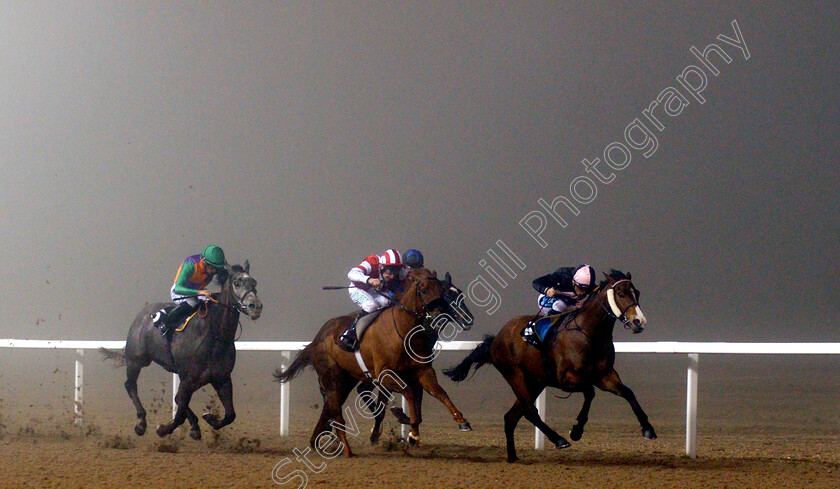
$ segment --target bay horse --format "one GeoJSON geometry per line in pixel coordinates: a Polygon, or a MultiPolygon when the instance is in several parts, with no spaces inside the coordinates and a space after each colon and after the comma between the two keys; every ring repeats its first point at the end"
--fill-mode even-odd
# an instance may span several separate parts
{"type": "Polygon", "coordinates": [[[569,435],[574,442],[581,439],[595,393],[594,387],[622,397],[629,403],[641,426],[644,439],[656,439],[655,431],[631,389],[623,384],[614,368],[615,352],[613,341],[613,329],[617,318],[635,334],[643,331],[646,321],[638,302],[639,293],[631,281],[631,275],[613,270],[578,310],[568,315],[553,335],[547,335],[541,350],[524,342],[521,333],[532,316],[519,316],[508,321],[496,336],[489,336],[457,366],[443,372],[454,381],[459,382],[465,379],[474,364],[476,370],[488,362],[492,363],[510,385],[517,399],[504,417],[508,462],[517,461],[513,433],[522,415],[544,433],[557,449],[567,448],[571,444],[543,422],[535,405],[535,400],[546,387],[554,387],[569,392],[583,392],[584,401],[576,422],[569,435]]]}
{"type": "Polygon", "coordinates": [[[156,303],[147,305],[138,313],[129,329],[124,352],[99,349],[104,357],[127,367],[125,388],[135,407],[138,421],[134,428],[138,436],[144,435],[147,426],[146,413],[138,396],[137,381],[141,369],[154,362],[170,372],[178,374],[180,383],[175,399],[177,410],[171,423],[158,425],[157,434],[162,437],[170,434],[187,419],[191,423],[190,437],[199,441],[201,434],[197,417],[189,407],[192,394],[205,385],[212,384],[225,410],[224,418],[220,419],[214,414],[206,413],[202,417],[213,429],[219,429],[233,422],[236,416],[233,401],[231,374],[234,368],[236,353],[234,344],[240,312],[255,320],[261,316],[262,306],[256,290],[257,281],[249,275],[250,264],[246,259],[243,266],[235,265],[220,272],[218,278],[222,285],[217,302],[199,306],[206,309],[206,315],[196,314],[182,331],[176,331],[168,341],[154,324],[152,315],[173,303],[156,303]]]}
{"type": "MultiPolygon", "coordinates": [[[[412,270],[406,278],[404,291],[395,298],[395,304],[383,310],[370,325],[361,339],[359,352],[369,370],[371,379],[364,374],[354,354],[339,347],[337,340],[355,316],[342,316],[330,319],[321,328],[314,338],[296,357],[286,370],[276,369],[274,376],[281,383],[289,382],[302,372],[305,367],[312,366],[316,371],[324,402],[321,414],[310,439],[310,447],[315,448],[318,437],[335,427],[344,456],[353,457],[345,434],[349,431],[356,434],[352,410],[347,408],[351,421],[348,431],[342,411],[342,407],[354,387],[361,381],[377,381],[381,391],[400,392],[407,398],[409,406],[410,443],[417,443],[420,437],[419,426],[422,422],[421,405],[424,390],[444,404],[462,431],[471,431],[470,425],[439,384],[430,361],[418,361],[418,357],[432,358],[434,339],[424,334],[409,335],[414,328],[422,326],[449,309],[443,297],[444,288],[434,272],[422,268],[412,270]]],[[[363,404],[368,404],[372,399],[366,399],[363,404]]]]}

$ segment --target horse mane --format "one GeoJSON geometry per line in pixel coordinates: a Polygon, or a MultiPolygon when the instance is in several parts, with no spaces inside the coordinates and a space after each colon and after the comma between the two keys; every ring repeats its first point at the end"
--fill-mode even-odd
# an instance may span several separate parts
{"type": "Polygon", "coordinates": [[[609,273],[607,273],[609,279],[603,279],[599,284],[599,288],[604,288],[609,282],[611,278],[614,281],[622,280],[624,279],[628,279],[627,275],[623,272],[619,270],[615,269],[611,269],[609,273]]]}
{"type": "Polygon", "coordinates": [[[230,270],[223,268],[219,269],[216,273],[214,277],[215,282],[220,286],[223,286],[227,281],[230,276],[235,273],[243,272],[244,268],[238,264],[230,266],[230,270]]]}

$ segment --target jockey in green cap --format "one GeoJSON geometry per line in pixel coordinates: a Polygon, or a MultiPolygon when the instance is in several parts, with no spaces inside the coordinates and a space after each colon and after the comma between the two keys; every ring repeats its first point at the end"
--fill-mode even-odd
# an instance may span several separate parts
{"type": "Polygon", "coordinates": [[[192,255],[186,258],[179,268],[170,292],[172,300],[178,306],[162,319],[160,327],[161,333],[167,338],[171,336],[173,328],[196,308],[200,300],[206,302],[212,295],[206,288],[218,272],[226,267],[226,262],[224,252],[219,246],[209,245],[200,254],[192,255]]]}

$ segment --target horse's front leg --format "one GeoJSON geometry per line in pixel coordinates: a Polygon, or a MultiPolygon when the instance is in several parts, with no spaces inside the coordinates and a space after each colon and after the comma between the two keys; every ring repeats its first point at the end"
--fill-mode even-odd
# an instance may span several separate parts
{"type": "Polygon", "coordinates": [[[470,423],[466,420],[460,411],[456,407],[442,387],[438,384],[435,371],[430,365],[418,374],[418,380],[422,388],[431,395],[445,405],[450,412],[453,418],[458,423],[460,431],[471,431],[470,423]]]}
{"type": "Polygon", "coordinates": [[[423,388],[416,385],[410,385],[405,388],[403,392],[406,398],[409,408],[409,421],[410,429],[407,442],[411,445],[419,444],[420,436],[419,426],[422,422],[422,406],[423,388]]]}
{"type": "Polygon", "coordinates": [[[169,435],[187,419],[187,414],[189,410],[189,403],[193,394],[196,389],[192,381],[182,379],[179,386],[178,392],[176,393],[175,400],[177,408],[175,416],[172,422],[168,424],[162,424],[158,426],[156,431],[159,437],[163,437],[169,435]]]}
{"type": "Polygon", "coordinates": [[[231,378],[228,376],[222,379],[214,381],[211,383],[215,389],[225,411],[224,417],[220,420],[215,414],[208,413],[204,413],[202,417],[212,428],[217,430],[232,423],[235,419],[236,415],[233,403],[232,383],[231,378]]]}
{"type": "Polygon", "coordinates": [[[190,432],[190,437],[197,441],[201,439],[201,432],[198,420],[198,418],[192,410],[188,406],[186,416],[189,423],[191,427],[190,432]]]}
{"type": "Polygon", "coordinates": [[[615,370],[612,371],[605,375],[597,385],[600,389],[617,395],[625,399],[630,405],[642,428],[642,434],[644,438],[652,440],[657,438],[654,428],[649,422],[646,414],[641,407],[631,389],[622,383],[619,376],[615,370]]]}
{"type": "Polygon", "coordinates": [[[577,417],[577,421],[570,431],[570,438],[574,441],[579,441],[581,438],[584,431],[585,424],[587,423],[592,401],[595,395],[594,388],[592,385],[586,385],[583,389],[584,401],[580,411],[577,417]]]}

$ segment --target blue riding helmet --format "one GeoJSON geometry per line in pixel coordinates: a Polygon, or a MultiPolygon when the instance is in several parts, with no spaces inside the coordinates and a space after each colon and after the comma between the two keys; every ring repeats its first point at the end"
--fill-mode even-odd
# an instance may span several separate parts
{"type": "Polygon", "coordinates": [[[404,253],[403,257],[403,261],[405,265],[412,269],[421,268],[424,266],[424,258],[421,252],[415,249],[409,249],[404,253]]]}

